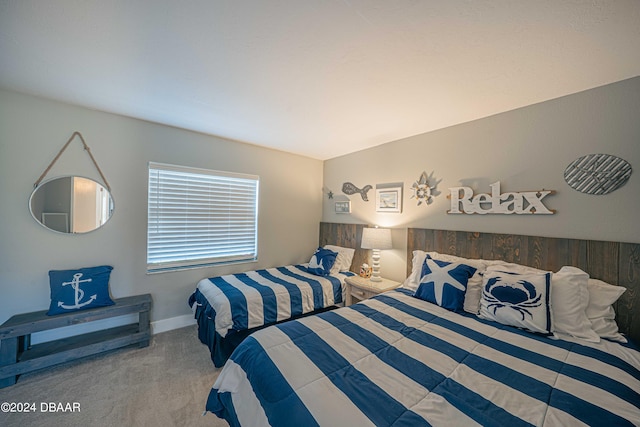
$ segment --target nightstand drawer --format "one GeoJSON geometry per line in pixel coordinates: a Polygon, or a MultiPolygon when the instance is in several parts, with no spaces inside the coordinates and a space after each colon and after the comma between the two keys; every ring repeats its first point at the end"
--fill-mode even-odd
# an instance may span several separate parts
{"type": "Polygon", "coordinates": [[[354,299],[360,301],[367,299],[384,292],[397,288],[401,283],[390,280],[384,278],[379,281],[373,281],[367,278],[366,279],[358,276],[350,276],[345,279],[345,284],[347,288],[347,291],[345,304],[348,306],[352,304],[354,299]]]}
{"type": "Polygon", "coordinates": [[[374,296],[378,294],[379,292],[363,290],[355,287],[351,287],[351,296],[359,300],[362,300],[367,299],[374,296]]]}

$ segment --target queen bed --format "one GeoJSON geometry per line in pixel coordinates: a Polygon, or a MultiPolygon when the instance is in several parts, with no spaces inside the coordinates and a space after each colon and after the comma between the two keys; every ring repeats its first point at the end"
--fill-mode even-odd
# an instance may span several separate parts
{"type": "Polygon", "coordinates": [[[267,425],[397,425],[640,425],[640,353],[632,342],[638,329],[636,296],[640,285],[640,245],[508,235],[408,229],[408,276],[403,287],[350,306],[257,331],[238,346],[221,372],[207,400],[206,409],[227,420],[232,426],[267,425]],[[627,291],[610,283],[624,283],[627,291]],[[457,287],[461,283],[465,284],[461,295],[457,287]]]}

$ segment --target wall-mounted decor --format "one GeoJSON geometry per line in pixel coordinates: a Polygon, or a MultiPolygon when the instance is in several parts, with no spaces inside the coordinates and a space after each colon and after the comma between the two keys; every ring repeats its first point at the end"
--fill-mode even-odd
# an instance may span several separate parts
{"type": "Polygon", "coordinates": [[[110,187],[103,173],[80,132],[75,131],[35,183],[34,188],[29,200],[29,208],[34,219],[43,226],[53,231],[64,233],[76,234],[89,232],[99,228],[105,224],[113,214],[114,204],[110,191],[110,187]],[[68,175],[53,178],[43,181],[45,177],[70,144],[77,136],[102,179],[103,183],[84,177],[68,175]]]}
{"type": "Polygon", "coordinates": [[[413,183],[412,188],[413,193],[411,197],[417,199],[417,205],[419,206],[423,203],[428,204],[432,203],[432,196],[435,195],[433,191],[436,187],[437,183],[434,185],[429,185],[430,177],[425,173],[427,172],[422,172],[421,176],[417,181],[413,183]]]}
{"type": "Polygon", "coordinates": [[[367,192],[374,188],[370,185],[366,185],[361,189],[360,189],[350,182],[346,182],[345,184],[344,182],[342,189],[343,193],[348,195],[352,195],[357,193],[361,195],[361,196],[364,201],[368,201],[367,192]]]}
{"type": "Polygon", "coordinates": [[[396,187],[376,188],[376,212],[402,213],[402,187],[396,187]]]}
{"type": "Polygon", "coordinates": [[[550,194],[555,194],[555,191],[549,190],[545,190],[526,192],[518,192],[500,193],[500,189],[501,183],[498,181],[490,185],[491,189],[491,194],[481,194],[473,195],[473,190],[469,187],[455,187],[449,188],[450,194],[450,210],[446,213],[453,214],[514,214],[554,214],[556,210],[549,210],[543,203],[543,199],[550,194]]]}
{"type": "Polygon", "coordinates": [[[631,175],[632,171],[631,165],[625,160],[615,156],[606,154],[590,154],[578,158],[568,165],[564,173],[564,178],[568,185],[574,189],[583,193],[594,195],[602,195],[610,193],[616,190],[625,184],[631,175]]]}
{"type": "Polygon", "coordinates": [[[328,199],[333,199],[334,193],[331,191],[330,191],[326,194],[328,195],[328,199]]]}
{"type": "Polygon", "coordinates": [[[334,203],[335,213],[342,214],[346,214],[351,213],[351,202],[349,201],[337,201],[334,203]]]}

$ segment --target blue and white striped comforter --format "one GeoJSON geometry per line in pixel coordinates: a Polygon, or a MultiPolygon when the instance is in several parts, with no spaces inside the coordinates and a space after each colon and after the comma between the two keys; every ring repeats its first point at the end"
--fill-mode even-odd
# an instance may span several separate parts
{"type": "Polygon", "coordinates": [[[261,330],[249,337],[236,349],[215,382],[207,403],[207,409],[227,419],[232,425],[314,426],[423,426],[482,425],[505,426],[535,425],[558,426],[591,425],[616,426],[640,424],[640,353],[629,347],[606,341],[596,344],[554,340],[465,315],[456,314],[415,298],[401,290],[386,293],[355,305],[261,330]]]}
{"type": "MultiPolygon", "coordinates": [[[[197,284],[197,291],[205,297],[208,304],[207,315],[215,320],[215,331],[223,338],[231,330],[245,330],[262,326],[341,303],[344,299],[344,279],[354,273],[343,273],[322,277],[307,272],[306,265],[292,265],[282,267],[265,269],[204,279],[197,284]]],[[[199,302],[194,302],[192,307],[195,311],[195,306],[199,302]]]]}

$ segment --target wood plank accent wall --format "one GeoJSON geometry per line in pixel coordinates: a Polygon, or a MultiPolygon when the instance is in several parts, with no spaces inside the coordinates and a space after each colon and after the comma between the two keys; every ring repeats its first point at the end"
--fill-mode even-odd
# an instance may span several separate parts
{"type": "Polygon", "coordinates": [[[545,270],[556,271],[565,265],[575,266],[588,273],[590,277],[627,288],[614,307],[616,311],[616,320],[621,331],[629,336],[635,342],[640,344],[640,244],[586,240],[539,237],[508,234],[498,234],[409,228],[407,243],[407,276],[412,271],[412,250],[434,251],[468,258],[499,259],[545,270]]]}
{"type": "Polygon", "coordinates": [[[364,263],[371,263],[370,258],[371,250],[360,249],[362,234],[362,230],[367,225],[357,224],[350,224],[332,223],[320,222],[319,245],[322,246],[329,244],[355,249],[355,251],[351,267],[351,271],[359,274],[360,266],[364,263]]]}

